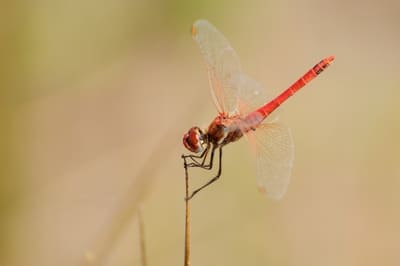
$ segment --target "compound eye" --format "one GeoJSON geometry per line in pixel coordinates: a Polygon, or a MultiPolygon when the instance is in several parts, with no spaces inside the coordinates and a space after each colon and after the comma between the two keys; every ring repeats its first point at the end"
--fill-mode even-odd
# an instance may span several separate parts
{"type": "Polygon", "coordinates": [[[202,131],[197,127],[192,127],[183,137],[183,143],[186,148],[190,151],[195,153],[199,153],[203,151],[204,150],[203,146],[204,144],[202,131]]]}

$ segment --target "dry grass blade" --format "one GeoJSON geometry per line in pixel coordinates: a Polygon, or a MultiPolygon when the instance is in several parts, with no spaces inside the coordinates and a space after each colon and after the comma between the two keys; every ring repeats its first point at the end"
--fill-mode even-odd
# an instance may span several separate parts
{"type": "MultiPolygon", "coordinates": [[[[189,116],[185,113],[180,117],[172,122],[166,133],[161,136],[156,143],[157,150],[154,150],[135,176],[134,181],[126,196],[123,200],[121,206],[115,215],[113,220],[110,225],[96,241],[93,248],[89,249],[86,253],[86,258],[82,264],[83,265],[98,265],[104,263],[124,230],[129,224],[138,211],[140,203],[142,202],[147,193],[147,190],[150,189],[150,184],[155,177],[157,172],[165,161],[161,159],[177,147],[172,146],[177,142],[171,141],[164,141],[167,139],[176,139],[176,136],[181,135],[179,124],[188,120],[189,116]],[[158,162],[156,167],[154,167],[154,162],[158,162]]],[[[201,106],[199,101],[195,101],[189,106],[193,106],[201,111],[201,106]]]]}
{"type": "Polygon", "coordinates": [[[145,241],[144,224],[142,216],[142,211],[140,207],[138,210],[138,223],[139,231],[140,249],[140,255],[141,265],[143,266],[147,266],[146,251],[145,241]]]}

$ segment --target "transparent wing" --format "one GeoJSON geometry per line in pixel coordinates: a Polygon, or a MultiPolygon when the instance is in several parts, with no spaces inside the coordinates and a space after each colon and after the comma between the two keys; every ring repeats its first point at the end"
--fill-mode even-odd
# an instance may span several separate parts
{"type": "Polygon", "coordinates": [[[235,110],[237,105],[237,86],[234,86],[234,83],[238,78],[241,72],[241,68],[239,59],[236,53],[227,40],[212,24],[205,20],[197,20],[192,27],[192,36],[198,45],[204,58],[208,69],[209,79],[212,90],[213,99],[219,112],[231,112],[235,110]]]}
{"type": "Polygon", "coordinates": [[[271,100],[273,98],[267,92],[262,85],[245,74],[241,70],[240,61],[235,51],[231,46],[227,39],[210,23],[204,20],[199,20],[194,23],[192,29],[192,34],[193,38],[197,43],[201,51],[207,66],[213,99],[219,112],[234,114],[247,114],[271,100]]]}
{"type": "Polygon", "coordinates": [[[250,141],[254,141],[255,146],[257,170],[257,182],[261,191],[265,191],[268,196],[275,199],[278,199],[282,198],[286,191],[289,184],[294,157],[294,147],[290,129],[286,126],[282,124],[274,122],[261,124],[256,131],[250,133],[250,141]]]}
{"type": "Polygon", "coordinates": [[[239,74],[237,79],[233,80],[233,89],[234,87],[236,92],[237,98],[237,104],[238,112],[243,115],[249,114],[251,112],[255,110],[271,100],[272,99],[272,95],[268,93],[266,89],[258,82],[254,80],[250,77],[243,73],[239,74]]]}

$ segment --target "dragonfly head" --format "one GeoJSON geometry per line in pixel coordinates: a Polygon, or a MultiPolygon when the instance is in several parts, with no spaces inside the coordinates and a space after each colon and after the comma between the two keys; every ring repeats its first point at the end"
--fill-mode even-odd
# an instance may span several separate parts
{"type": "Polygon", "coordinates": [[[195,153],[199,153],[203,151],[207,146],[207,138],[203,131],[198,127],[193,127],[188,130],[188,132],[184,134],[183,139],[183,143],[186,148],[190,151],[195,153]]]}

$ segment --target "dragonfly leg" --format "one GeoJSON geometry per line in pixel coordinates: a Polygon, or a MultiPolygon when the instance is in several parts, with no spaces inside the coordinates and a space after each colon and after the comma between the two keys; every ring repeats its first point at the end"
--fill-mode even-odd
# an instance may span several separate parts
{"type": "MultiPolygon", "coordinates": [[[[189,200],[191,199],[199,192],[217,180],[221,176],[222,166],[222,147],[220,147],[219,150],[219,166],[218,171],[216,176],[211,179],[205,184],[192,192],[191,195],[185,200],[189,200]]],[[[210,162],[209,169],[213,168],[212,167],[212,159],[210,162]]],[[[214,153],[215,148],[213,148],[211,155],[212,158],[214,153]]]]}
{"type": "Polygon", "coordinates": [[[211,150],[211,152],[210,159],[208,164],[205,164],[206,159],[205,157],[200,167],[203,169],[210,170],[212,169],[214,158],[214,153],[216,149],[216,146],[213,146],[211,150]]]}
{"type": "MultiPolygon", "coordinates": [[[[210,148],[208,145],[207,148],[199,155],[182,155],[182,158],[184,158],[186,167],[198,167],[207,169],[205,166],[206,159],[209,152],[210,148]],[[192,161],[192,163],[186,163],[186,158],[190,158],[192,161]],[[200,162],[196,159],[202,159],[202,161],[200,162]]],[[[213,157],[214,148],[213,147],[211,157],[213,157]]]]}
{"type": "Polygon", "coordinates": [[[185,166],[194,167],[189,164],[191,164],[200,165],[201,163],[196,160],[199,159],[203,159],[203,161],[204,161],[209,149],[209,147],[208,147],[199,155],[195,155],[191,154],[187,155],[183,154],[182,153],[181,158],[183,158],[185,162],[185,166]],[[194,163],[187,164],[186,161],[187,158],[191,159],[194,163]]]}
{"type": "Polygon", "coordinates": [[[197,164],[195,163],[187,164],[188,167],[198,167],[207,170],[211,170],[213,166],[214,157],[214,153],[217,147],[213,145],[213,147],[211,149],[211,153],[210,158],[208,164],[206,164],[206,159],[208,154],[209,148],[207,148],[207,151],[204,157],[203,158],[202,162],[197,164]]]}

